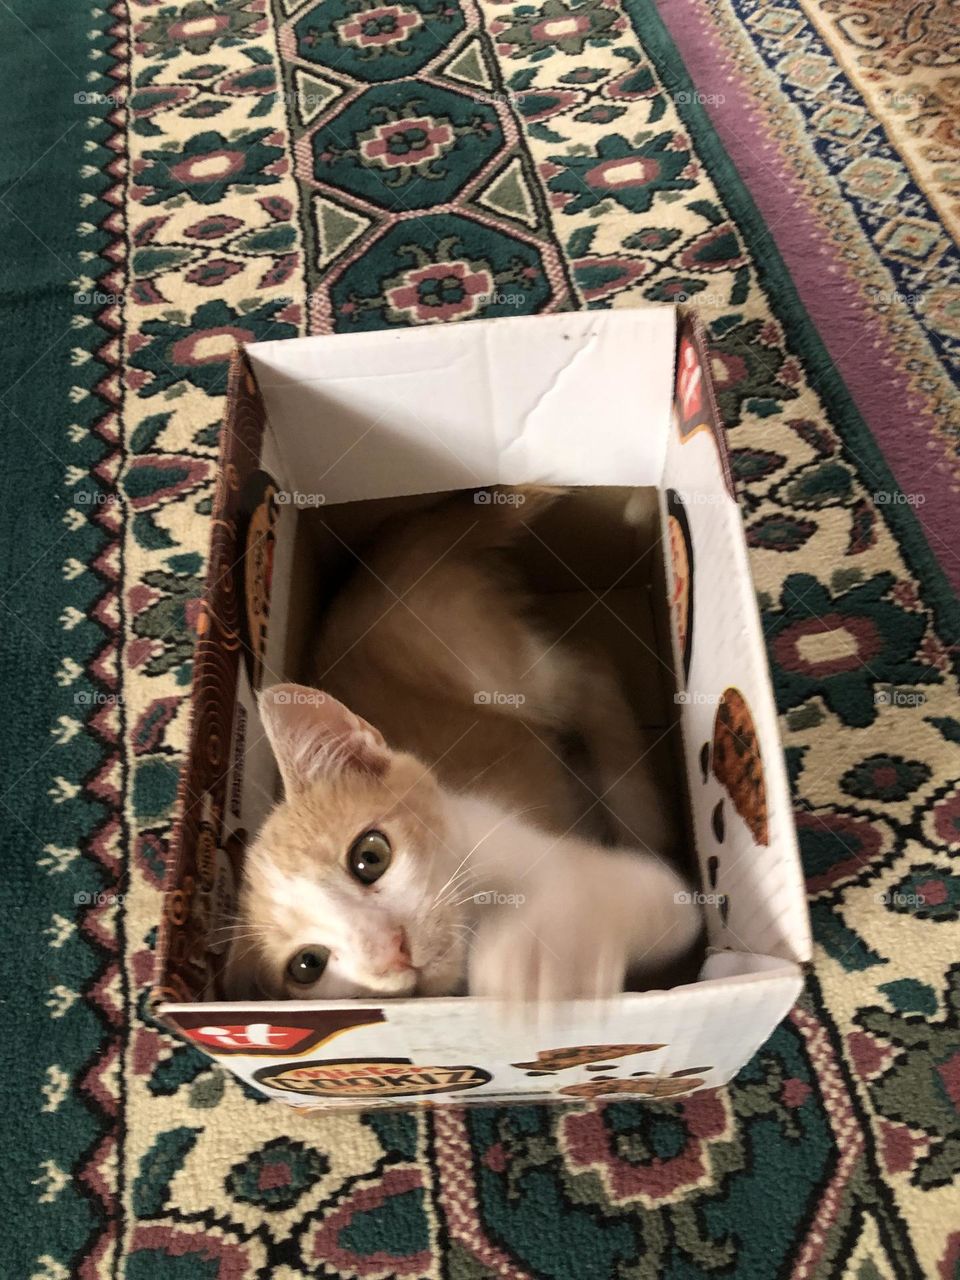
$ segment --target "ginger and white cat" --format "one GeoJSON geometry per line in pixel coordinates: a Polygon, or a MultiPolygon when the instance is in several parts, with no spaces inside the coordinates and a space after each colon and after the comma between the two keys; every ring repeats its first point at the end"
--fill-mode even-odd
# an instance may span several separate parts
{"type": "Polygon", "coordinates": [[[477,506],[468,493],[386,527],[324,619],[316,670],[319,689],[279,684],[260,695],[260,714],[279,766],[285,793],[248,852],[225,984],[228,996],[315,999],[479,993],[511,1000],[604,996],[623,989],[626,974],[653,971],[690,950],[702,925],[681,877],[662,856],[674,841],[670,815],[643,761],[644,748],[613,671],[540,633],[501,553],[559,492],[538,488],[500,493],[500,500],[477,506]],[[589,765],[586,779],[574,775],[564,743],[579,738],[589,765]]]}

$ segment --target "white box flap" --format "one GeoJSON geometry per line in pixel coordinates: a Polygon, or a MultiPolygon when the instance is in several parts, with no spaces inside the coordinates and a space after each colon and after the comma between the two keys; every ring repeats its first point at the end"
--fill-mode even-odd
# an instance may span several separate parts
{"type": "Polygon", "coordinates": [[[246,348],[266,405],[269,424],[284,463],[281,481],[302,490],[308,482],[326,503],[503,483],[658,484],[661,475],[670,420],[675,336],[675,311],[667,306],[610,312],[584,312],[472,322],[468,324],[258,343],[246,348]]]}

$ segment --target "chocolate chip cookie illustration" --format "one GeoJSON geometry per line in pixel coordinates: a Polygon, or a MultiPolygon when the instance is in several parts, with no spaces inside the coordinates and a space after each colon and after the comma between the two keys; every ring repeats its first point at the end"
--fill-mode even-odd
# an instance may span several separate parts
{"type": "Polygon", "coordinates": [[[652,1076],[638,1079],[632,1078],[613,1080],[594,1080],[562,1087],[559,1091],[562,1095],[588,1099],[625,1095],[661,1098],[670,1098],[690,1092],[706,1083],[702,1077],[677,1078],[652,1076]]]}
{"type": "Polygon", "coordinates": [[[248,677],[253,688],[258,690],[262,683],[263,663],[269,619],[275,545],[275,529],[279,512],[276,486],[266,472],[258,471],[251,476],[243,495],[238,521],[238,544],[244,547],[244,554],[234,568],[236,579],[236,593],[240,602],[239,617],[242,646],[248,677]]]}
{"type": "Polygon", "coordinates": [[[769,844],[768,811],[763,767],[758,738],[750,710],[744,697],[738,689],[729,686],[724,692],[714,720],[712,763],[713,773],[728,793],[735,809],[747,825],[756,842],[761,845],[769,844]]]}
{"type": "Polygon", "coordinates": [[[576,1046],[539,1051],[535,1061],[513,1063],[513,1067],[541,1074],[557,1072],[572,1067],[595,1063],[604,1063],[620,1058],[636,1054],[650,1052],[663,1048],[663,1044],[622,1044],[620,1045],[598,1045],[576,1046]]]}
{"type": "Polygon", "coordinates": [[[667,527],[672,582],[669,601],[682,662],[684,683],[688,680],[692,651],[693,623],[693,553],[691,533],[687,514],[679,494],[673,490],[668,490],[666,495],[668,512],[667,527]]]}

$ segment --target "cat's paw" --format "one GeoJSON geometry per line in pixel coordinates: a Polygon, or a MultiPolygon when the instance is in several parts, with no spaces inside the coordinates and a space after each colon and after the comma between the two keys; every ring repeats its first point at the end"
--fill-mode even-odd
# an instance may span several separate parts
{"type": "Polygon", "coordinates": [[[690,951],[700,933],[702,920],[683,879],[669,865],[652,856],[581,846],[575,859],[552,866],[551,873],[520,908],[503,908],[482,922],[470,954],[469,992],[511,1002],[599,999],[623,992],[627,970],[648,973],[690,951]]]}
{"type": "Polygon", "coordinates": [[[491,997],[508,1003],[545,1002],[570,999],[601,998],[622,992],[629,958],[626,944],[590,922],[551,919],[546,912],[520,911],[513,916],[500,918],[480,928],[469,959],[469,994],[491,997]]]}

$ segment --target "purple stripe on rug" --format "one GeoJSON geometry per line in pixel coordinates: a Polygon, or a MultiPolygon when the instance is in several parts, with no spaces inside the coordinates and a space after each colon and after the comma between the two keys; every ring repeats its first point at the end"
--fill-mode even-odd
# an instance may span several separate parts
{"type": "MultiPolygon", "coordinates": [[[[818,221],[814,196],[793,171],[736,66],[728,60],[712,14],[700,0],[664,0],[657,8],[679,51],[718,136],[762,216],[797,289],[798,295],[904,494],[922,495],[921,504],[913,506],[933,551],[953,587],[960,591],[960,558],[952,549],[960,540],[960,517],[949,458],[937,435],[936,420],[927,403],[910,388],[907,374],[898,365],[890,336],[862,294],[856,271],[835,252],[818,221]]],[[[869,484],[870,470],[867,459],[860,459],[865,482],[869,484]]],[[[762,259],[756,263],[763,284],[763,267],[762,259]]]]}

